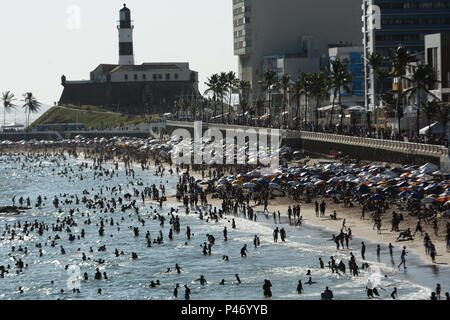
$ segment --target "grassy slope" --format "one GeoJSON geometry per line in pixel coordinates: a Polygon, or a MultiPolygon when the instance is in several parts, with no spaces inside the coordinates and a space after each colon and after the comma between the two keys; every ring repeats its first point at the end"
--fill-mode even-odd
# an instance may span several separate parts
{"type": "MultiPolygon", "coordinates": [[[[77,123],[77,113],[78,115],[78,123],[83,124],[87,127],[94,127],[103,125],[105,126],[112,125],[116,126],[123,125],[132,125],[142,123],[144,122],[144,117],[139,115],[124,115],[119,113],[115,113],[95,106],[84,106],[78,107],[76,106],[68,105],[63,107],[53,107],[43,114],[43,115],[30,125],[30,128],[33,128],[40,124],[71,123],[77,123]]],[[[148,115],[146,120],[156,120],[157,116],[155,115],[148,115]]]]}

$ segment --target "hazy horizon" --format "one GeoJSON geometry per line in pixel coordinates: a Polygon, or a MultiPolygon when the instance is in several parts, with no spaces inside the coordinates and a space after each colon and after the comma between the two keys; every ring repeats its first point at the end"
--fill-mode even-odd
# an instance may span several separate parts
{"type": "Polygon", "coordinates": [[[105,63],[118,64],[118,33],[116,25],[124,1],[131,10],[135,26],[134,35],[135,59],[137,65],[146,62],[189,62],[191,69],[199,72],[199,84],[201,93],[205,90],[204,81],[212,74],[222,71],[237,70],[237,58],[233,54],[233,45],[232,0],[197,0],[192,2],[183,0],[166,0],[162,2],[103,0],[92,1],[82,0],[38,1],[22,0],[2,3],[4,14],[0,22],[0,28],[9,31],[2,36],[4,43],[0,68],[0,92],[11,91],[20,99],[23,93],[30,91],[44,104],[52,104],[59,99],[62,92],[61,77],[64,73],[68,80],[78,80],[89,79],[89,74],[98,64],[105,63]],[[79,10],[79,26],[77,16],[79,10]]]}

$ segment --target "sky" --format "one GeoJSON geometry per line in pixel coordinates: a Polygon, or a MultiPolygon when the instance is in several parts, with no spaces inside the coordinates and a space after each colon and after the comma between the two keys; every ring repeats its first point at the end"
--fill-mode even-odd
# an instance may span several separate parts
{"type": "Polygon", "coordinates": [[[223,71],[237,71],[237,58],[233,54],[232,0],[164,0],[160,1],[138,0],[38,0],[2,1],[2,16],[0,26],[2,43],[0,53],[0,93],[9,90],[21,99],[23,92],[32,92],[41,103],[52,104],[59,99],[62,92],[61,76],[66,74],[67,80],[78,80],[89,79],[89,73],[100,63],[118,64],[118,31],[116,25],[119,18],[119,11],[125,2],[130,10],[135,24],[134,35],[134,45],[135,63],[140,64],[144,62],[189,62],[191,69],[199,72],[199,84],[201,93],[205,90],[204,82],[211,74],[223,71]]]}

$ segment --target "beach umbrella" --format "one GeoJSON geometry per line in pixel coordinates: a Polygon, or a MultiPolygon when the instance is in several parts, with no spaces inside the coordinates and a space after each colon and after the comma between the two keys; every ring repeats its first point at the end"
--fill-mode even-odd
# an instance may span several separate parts
{"type": "Polygon", "coordinates": [[[412,191],[414,192],[412,192],[406,197],[409,199],[419,199],[421,198],[420,194],[417,194],[419,193],[412,191]]]}
{"type": "Polygon", "coordinates": [[[280,185],[279,185],[275,183],[270,183],[269,186],[270,189],[281,189],[280,185]]]}
{"type": "Polygon", "coordinates": [[[251,182],[246,182],[248,183],[245,183],[241,186],[244,188],[253,188],[257,185],[256,184],[251,182]]]}
{"type": "Polygon", "coordinates": [[[410,184],[406,182],[403,182],[396,185],[396,186],[400,188],[405,188],[410,187],[410,184]]]}
{"type": "Polygon", "coordinates": [[[336,183],[340,181],[341,180],[337,177],[333,177],[331,178],[326,182],[327,184],[332,183],[336,183]]]}
{"type": "Polygon", "coordinates": [[[383,200],[386,198],[382,195],[380,194],[376,194],[372,196],[373,199],[378,200],[383,200]]]}
{"type": "Polygon", "coordinates": [[[325,193],[328,195],[334,195],[339,194],[339,191],[335,190],[336,189],[332,189],[330,190],[329,190],[325,193]]]}
{"type": "Polygon", "coordinates": [[[409,196],[411,192],[407,190],[401,192],[397,195],[400,197],[407,197],[409,196]]]}
{"type": "Polygon", "coordinates": [[[437,201],[437,199],[433,197],[428,197],[423,199],[422,198],[422,203],[432,203],[437,201]]]}
{"type": "Polygon", "coordinates": [[[428,163],[424,165],[418,168],[421,173],[428,173],[436,171],[439,169],[438,166],[435,165],[431,163],[428,163]]]}
{"type": "Polygon", "coordinates": [[[279,183],[282,179],[280,177],[276,177],[272,179],[271,182],[274,183],[279,183]]]}
{"type": "Polygon", "coordinates": [[[286,183],[289,185],[292,186],[298,186],[300,183],[297,181],[290,181],[286,183]]]}
{"type": "Polygon", "coordinates": [[[358,186],[355,190],[358,192],[368,192],[370,190],[368,186],[363,184],[362,184],[358,186]]]}
{"type": "Polygon", "coordinates": [[[316,185],[321,185],[326,183],[326,181],[324,180],[321,180],[317,181],[313,184],[315,185],[318,186],[316,185]]]}

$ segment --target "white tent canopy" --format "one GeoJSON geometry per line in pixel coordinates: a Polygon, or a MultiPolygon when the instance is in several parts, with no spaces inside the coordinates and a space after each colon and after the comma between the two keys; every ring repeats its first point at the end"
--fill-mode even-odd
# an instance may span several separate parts
{"type": "Polygon", "coordinates": [[[444,129],[441,123],[440,122],[436,122],[432,124],[421,129],[419,132],[421,135],[436,134],[440,134],[444,133],[444,129]]]}

